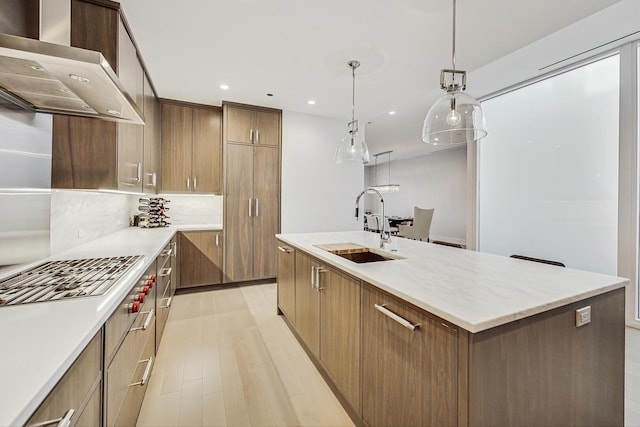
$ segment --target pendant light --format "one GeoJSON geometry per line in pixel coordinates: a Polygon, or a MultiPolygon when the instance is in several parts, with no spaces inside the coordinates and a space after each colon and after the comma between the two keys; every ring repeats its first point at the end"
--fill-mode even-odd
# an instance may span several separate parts
{"type": "Polygon", "coordinates": [[[346,64],[351,68],[352,72],[352,120],[347,124],[348,130],[347,135],[341,141],[335,153],[335,161],[338,165],[344,162],[352,162],[369,163],[369,152],[367,144],[364,140],[358,133],[358,122],[355,118],[355,70],[360,66],[360,62],[356,60],[351,60],[346,64]]]}
{"type": "Polygon", "coordinates": [[[422,141],[435,145],[461,144],[481,139],[487,135],[485,116],[479,102],[463,92],[466,88],[466,71],[456,70],[455,64],[456,2],[453,0],[452,68],[440,70],[440,88],[446,91],[446,95],[438,100],[429,110],[424,121],[422,136],[422,141]]]}
{"type": "Polygon", "coordinates": [[[378,191],[381,193],[392,193],[399,192],[400,186],[399,184],[392,184],[390,177],[390,170],[391,158],[390,158],[392,151],[386,151],[374,155],[374,181],[375,185],[368,187],[378,191]],[[388,169],[388,174],[386,184],[378,184],[378,157],[383,156],[388,155],[388,163],[387,161],[388,169]]]}

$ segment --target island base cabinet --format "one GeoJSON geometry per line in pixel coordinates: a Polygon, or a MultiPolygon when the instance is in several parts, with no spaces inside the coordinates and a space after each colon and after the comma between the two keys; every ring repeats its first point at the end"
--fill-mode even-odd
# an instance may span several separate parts
{"type": "Polygon", "coordinates": [[[296,314],[295,325],[295,329],[302,340],[308,349],[314,356],[318,357],[320,344],[319,341],[319,318],[320,312],[319,291],[314,287],[315,273],[315,268],[319,265],[315,260],[299,251],[295,252],[295,308],[296,314]]]}
{"type": "Polygon", "coordinates": [[[495,426],[499,425],[520,426],[622,426],[624,422],[624,351],[625,347],[624,288],[601,295],[475,334],[469,334],[469,426],[495,426]],[[591,322],[576,328],[576,309],[591,306],[591,322]]]}
{"type": "Polygon", "coordinates": [[[458,426],[458,385],[457,381],[458,359],[458,332],[444,322],[413,309],[399,300],[365,285],[363,289],[362,320],[363,324],[362,373],[362,414],[364,423],[370,427],[447,426],[458,426]],[[392,313],[408,322],[406,327],[385,313],[392,313]],[[413,331],[407,325],[416,325],[413,331]]]}
{"type": "Polygon", "coordinates": [[[221,231],[191,231],[180,233],[180,288],[185,288],[198,286],[223,284],[223,272],[222,268],[223,254],[223,246],[222,239],[223,235],[221,231]]]}
{"type": "Polygon", "coordinates": [[[277,293],[278,307],[286,316],[290,323],[295,324],[295,258],[296,254],[293,248],[278,241],[277,268],[277,293]]]}

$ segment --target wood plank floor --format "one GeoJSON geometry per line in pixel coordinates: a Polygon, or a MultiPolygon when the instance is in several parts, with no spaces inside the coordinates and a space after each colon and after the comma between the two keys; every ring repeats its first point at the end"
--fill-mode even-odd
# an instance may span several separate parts
{"type": "Polygon", "coordinates": [[[237,287],[228,287],[205,292],[179,295],[175,297],[138,421],[137,426],[354,426],[344,410],[281,318],[276,315],[276,284],[262,284],[237,287]]]}
{"type": "MultiPolygon", "coordinates": [[[[148,426],[354,426],[350,419],[281,318],[276,315],[276,284],[264,284],[238,287],[228,287],[210,291],[180,295],[175,297],[137,425],[148,426]]],[[[640,427],[640,329],[626,328],[625,427],[640,427]]]]}

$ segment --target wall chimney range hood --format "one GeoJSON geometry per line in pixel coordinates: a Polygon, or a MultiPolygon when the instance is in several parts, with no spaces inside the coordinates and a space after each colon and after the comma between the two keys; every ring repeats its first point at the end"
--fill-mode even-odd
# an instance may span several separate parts
{"type": "Polygon", "coordinates": [[[128,93],[124,89],[117,76],[101,53],[55,43],[4,34],[0,34],[0,97],[31,111],[58,114],[64,114],[137,124],[144,124],[142,117],[128,93]]]}

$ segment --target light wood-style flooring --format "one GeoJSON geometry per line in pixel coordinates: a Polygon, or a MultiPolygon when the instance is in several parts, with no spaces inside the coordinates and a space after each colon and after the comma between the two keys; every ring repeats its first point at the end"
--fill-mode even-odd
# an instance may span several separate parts
{"type": "MultiPolygon", "coordinates": [[[[276,315],[276,284],[264,284],[238,287],[228,287],[210,291],[179,295],[175,297],[139,418],[137,426],[354,426],[350,419],[281,318],[276,315]]],[[[626,328],[625,427],[640,427],[640,329],[626,328]]]]}
{"type": "Polygon", "coordinates": [[[276,284],[262,284],[237,287],[228,287],[205,292],[177,295],[174,299],[138,421],[138,426],[352,426],[352,422],[319,373],[283,321],[276,313],[276,284]]]}

